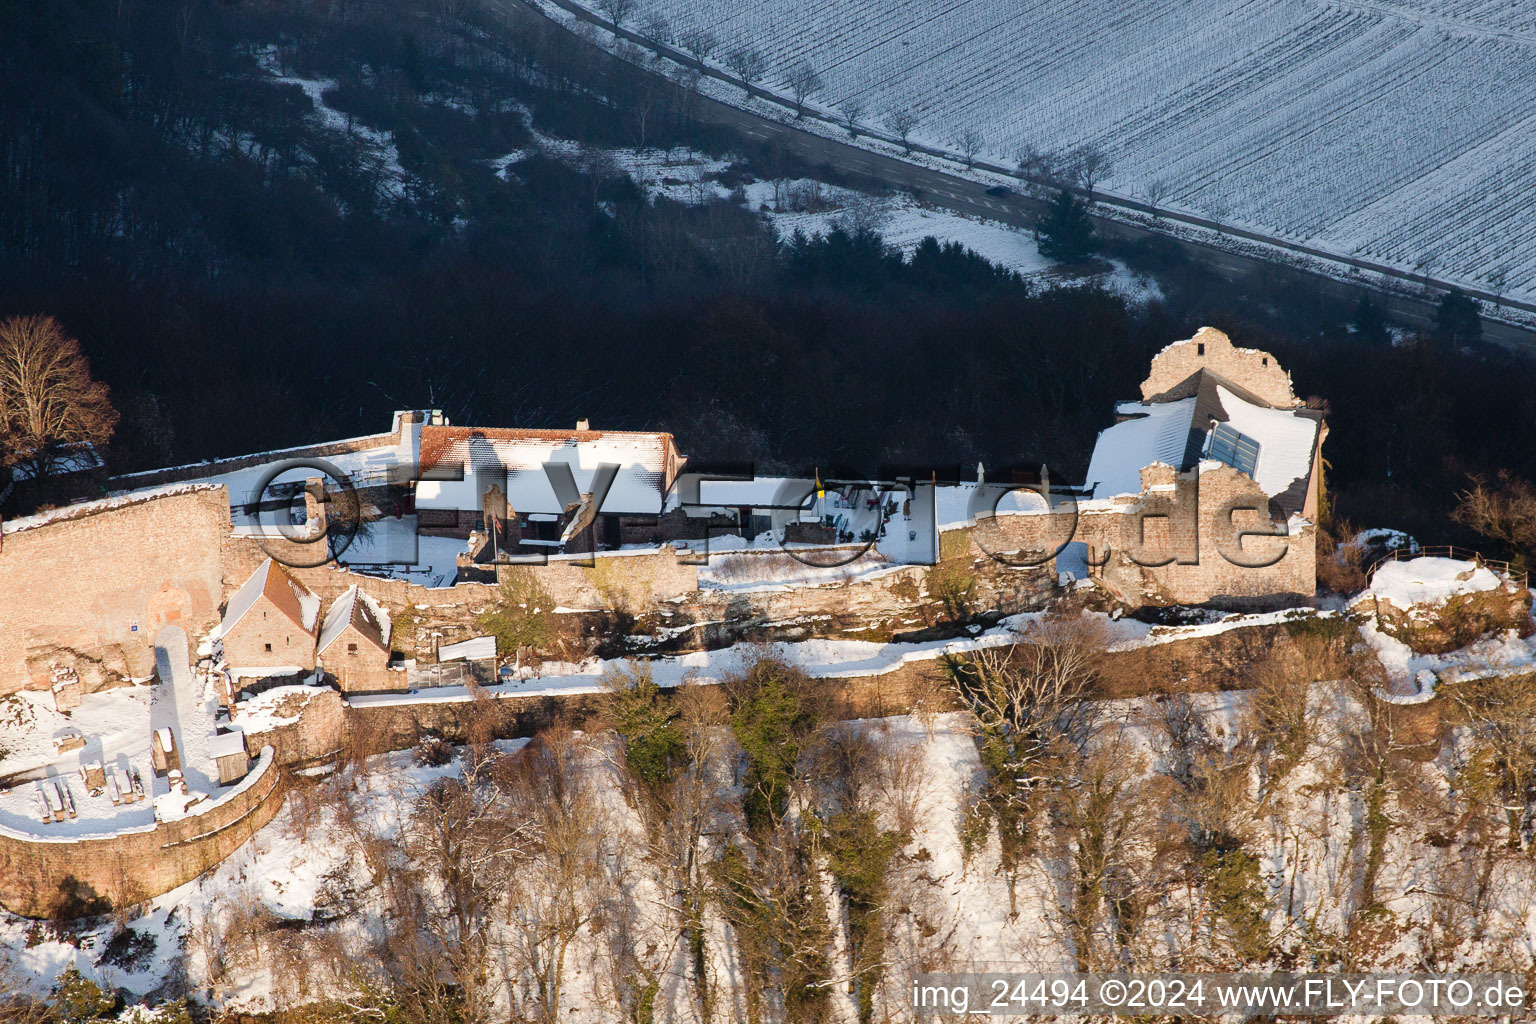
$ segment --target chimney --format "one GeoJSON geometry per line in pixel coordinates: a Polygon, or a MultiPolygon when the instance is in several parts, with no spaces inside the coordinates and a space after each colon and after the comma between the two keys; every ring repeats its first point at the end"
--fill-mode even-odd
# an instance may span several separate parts
{"type": "Polygon", "coordinates": [[[590,430],[589,422],[589,418],[581,418],[577,420],[575,429],[579,432],[584,432],[590,430]]]}

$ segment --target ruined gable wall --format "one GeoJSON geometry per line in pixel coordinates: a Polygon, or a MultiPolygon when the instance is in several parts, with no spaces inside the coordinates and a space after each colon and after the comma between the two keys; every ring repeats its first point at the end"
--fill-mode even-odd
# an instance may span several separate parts
{"type": "Polygon", "coordinates": [[[1273,356],[1261,350],[1235,347],[1226,334],[1213,328],[1203,327],[1190,339],[1173,343],[1153,357],[1150,373],[1140,387],[1143,401],[1158,397],[1187,398],[1177,387],[1201,369],[1208,369],[1247,390],[1273,406],[1285,408],[1296,404],[1290,376],[1273,356]]]}

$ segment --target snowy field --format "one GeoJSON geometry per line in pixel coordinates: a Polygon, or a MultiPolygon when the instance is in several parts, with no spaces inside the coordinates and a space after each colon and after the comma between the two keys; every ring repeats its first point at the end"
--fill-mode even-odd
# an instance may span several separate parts
{"type": "Polygon", "coordinates": [[[863,122],[886,131],[889,110],[910,110],[917,119],[913,140],[954,150],[968,132],[978,137],[981,157],[1010,167],[1024,149],[1058,154],[1089,142],[1101,148],[1113,164],[1102,189],[1231,225],[1529,300],[1536,297],[1536,219],[1517,220],[1531,186],[1536,146],[1536,6],[1502,0],[1251,0],[1242,4],[1023,0],[952,0],[939,4],[876,0],[829,5],[797,1],[746,5],[718,0],[641,0],[631,28],[664,17],[673,43],[703,29],[719,40],[713,61],[727,67],[729,54],[749,46],[764,55],[764,86],[787,96],[789,69],[808,62],[825,83],[812,105],[834,112],[859,103],[863,122]]]}

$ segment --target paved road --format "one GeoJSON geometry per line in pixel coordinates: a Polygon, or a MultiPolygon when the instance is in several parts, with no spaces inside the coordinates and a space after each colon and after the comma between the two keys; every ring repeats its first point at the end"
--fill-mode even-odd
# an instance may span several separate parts
{"type": "MultiPolygon", "coordinates": [[[[925,202],[963,214],[981,216],[1022,227],[1032,227],[1046,202],[1020,193],[1006,199],[987,195],[985,184],[829,138],[701,95],[697,112],[701,120],[731,128],[748,137],[771,142],[813,164],[828,164],[844,172],[864,174],[917,193],[925,202]]],[[[1182,248],[1191,261],[1230,281],[1258,271],[1293,276],[1305,287],[1329,297],[1354,301],[1362,290],[1371,290],[1393,318],[1417,327],[1431,326],[1438,300],[1376,289],[1368,281],[1352,282],[1177,237],[1102,215],[1095,215],[1096,228],[1104,235],[1132,241],[1150,237],[1170,239],[1182,248]]],[[[1431,279],[1240,230],[1225,228],[1227,235],[1281,246],[1367,273],[1386,273],[1411,285],[1436,286],[1431,279]]],[[[1484,339],[1499,346],[1536,353],[1536,332],[1506,323],[1484,319],[1484,339]]],[[[613,26],[570,0],[553,0],[572,14],[612,31],[613,26]]],[[[514,7],[544,17],[542,9],[527,0],[488,0],[504,13],[514,7]]],[[[1153,209],[1135,201],[1115,199],[1118,206],[1149,214],[1153,209]]],[[[1196,226],[1215,229],[1221,226],[1202,218],[1182,216],[1177,219],[1196,226]]],[[[636,33],[621,29],[620,34],[648,50],[655,47],[636,33]]],[[[620,60],[597,47],[597,60],[620,60]]],[[[708,69],[712,77],[735,82],[717,69],[708,69]]],[[[686,55],[671,50],[672,57],[686,62],[686,55]]],[[[781,102],[778,98],[753,90],[767,100],[781,102]]],[[[977,164],[1006,174],[1008,169],[977,164]]]]}

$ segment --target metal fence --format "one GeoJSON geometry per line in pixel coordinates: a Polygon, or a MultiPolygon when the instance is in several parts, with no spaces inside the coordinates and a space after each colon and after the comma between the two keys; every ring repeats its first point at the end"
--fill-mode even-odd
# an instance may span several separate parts
{"type": "Polygon", "coordinates": [[[1370,565],[1367,571],[1368,578],[1373,577],[1379,568],[1388,562],[1403,561],[1421,557],[1441,557],[1465,561],[1487,568],[1525,590],[1528,586],[1528,575],[1526,571],[1515,567],[1508,561],[1485,558],[1480,552],[1452,545],[1428,545],[1396,548],[1387,552],[1370,565]]]}

